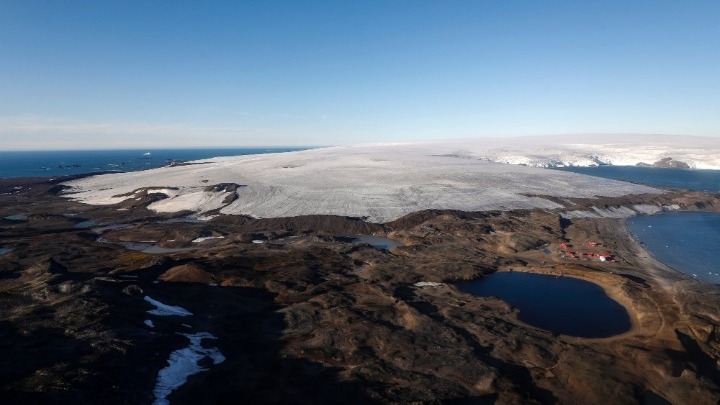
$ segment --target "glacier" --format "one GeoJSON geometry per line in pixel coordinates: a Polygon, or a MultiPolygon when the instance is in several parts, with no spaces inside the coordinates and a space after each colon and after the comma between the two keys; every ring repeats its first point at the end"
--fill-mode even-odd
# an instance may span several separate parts
{"type": "Polygon", "coordinates": [[[575,198],[611,197],[631,194],[662,193],[657,188],[566,172],[543,169],[552,166],[650,163],[667,157],[686,162],[694,167],[720,167],[720,143],[713,138],[658,136],[619,136],[579,135],[556,137],[484,138],[332,147],[274,154],[221,157],[203,160],[201,164],[160,168],[145,171],[99,175],[66,182],[70,189],[64,196],[88,204],[113,204],[134,198],[138,190],[151,188],[167,197],[151,204],[147,208],[160,212],[192,211],[204,215],[215,213],[245,215],[260,218],[308,215],[335,215],[357,217],[373,222],[391,221],[409,213],[427,209],[449,209],[476,211],[541,208],[556,209],[564,206],[546,197],[575,198]],[[234,191],[212,185],[236,184],[234,191]]]}

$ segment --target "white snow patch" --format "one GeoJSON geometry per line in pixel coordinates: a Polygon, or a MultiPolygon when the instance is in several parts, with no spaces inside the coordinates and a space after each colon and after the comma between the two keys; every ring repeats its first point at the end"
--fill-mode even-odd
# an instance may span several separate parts
{"type": "Polygon", "coordinates": [[[151,189],[147,189],[147,194],[153,194],[158,193],[166,195],[168,197],[173,197],[178,195],[180,190],[164,188],[158,189],[153,188],[151,189]]]}
{"type": "Polygon", "coordinates": [[[150,314],[161,316],[189,316],[194,314],[181,307],[168,305],[155,300],[148,296],[144,296],[144,300],[156,307],[156,309],[147,311],[150,314]]]}
{"type": "Polygon", "coordinates": [[[561,213],[561,216],[568,219],[589,218],[629,218],[638,214],[631,208],[619,206],[621,207],[611,207],[602,209],[597,207],[593,207],[589,210],[578,210],[568,211],[561,213]]]}
{"type": "Polygon", "coordinates": [[[166,213],[171,212],[187,211],[202,212],[210,211],[225,206],[224,199],[231,193],[225,192],[198,191],[194,192],[190,192],[182,194],[169,198],[157,201],[149,205],[148,208],[156,212],[162,212],[166,213]]]}
{"type": "Polygon", "coordinates": [[[251,243],[258,244],[262,244],[266,241],[262,240],[256,239],[251,241],[253,242],[251,243]]]}
{"type": "Polygon", "coordinates": [[[663,209],[664,208],[653,205],[649,204],[639,204],[633,206],[633,209],[640,214],[649,215],[655,214],[662,211],[663,209]]]}
{"type": "Polygon", "coordinates": [[[617,207],[610,207],[602,209],[595,207],[590,208],[597,213],[600,217],[607,218],[629,218],[638,214],[632,209],[624,206],[617,207]]]}
{"type": "Polygon", "coordinates": [[[208,369],[198,365],[198,362],[206,358],[210,358],[215,366],[227,360],[216,347],[208,348],[204,348],[201,343],[203,339],[218,339],[210,333],[204,332],[200,332],[193,334],[180,334],[190,339],[190,345],[185,348],[177,350],[171,353],[168,362],[168,366],[160,370],[158,374],[157,381],[154,391],[155,398],[154,405],[169,405],[167,398],[171,392],[184,384],[189,376],[208,370],[208,369]]]}
{"type": "Polygon", "coordinates": [[[639,214],[644,215],[651,215],[666,211],[676,210],[680,209],[680,206],[675,204],[671,205],[658,206],[649,204],[638,204],[632,206],[632,208],[620,206],[621,207],[611,207],[603,209],[593,207],[589,210],[578,210],[568,211],[561,213],[561,216],[568,219],[589,218],[629,218],[639,214]]]}
{"type": "Polygon", "coordinates": [[[148,319],[146,319],[145,321],[144,319],[144,324],[150,328],[154,328],[154,324],[152,320],[148,319]]]}
{"type": "Polygon", "coordinates": [[[208,240],[219,239],[224,239],[224,236],[209,236],[205,237],[200,237],[195,239],[190,242],[194,243],[200,243],[208,240]]]}
{"type": "Polygon", "coordinates": [[[435,287],[440,286],[445,284],[439,282],[435,282],[421,281],[422,282],[418,282],[414,283],[414,286],[419,287],[435,287]]]}
{"type": "Polygon", "coordinates": [[[201,221],[209,221],[219,216],[220,215],[205,215],[203,216],[196,216],[194,219],[201,221]]]}

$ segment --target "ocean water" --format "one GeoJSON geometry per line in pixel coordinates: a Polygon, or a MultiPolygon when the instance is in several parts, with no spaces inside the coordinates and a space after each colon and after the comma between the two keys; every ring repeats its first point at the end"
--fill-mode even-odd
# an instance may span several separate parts
{"type": "Polygon", "coordinates": [[[629,330],[631,326],[629,315],[624,307],[606,295],[601,287],[593,283],[569,277],[560,277],[520,272],[498,272],[476,280],[455,283],[460,291],[479,296],[491,296],[496,297],[519,309],[518,319],[531,325],[559,334],[591,338],[609,337],[629,330]]]}
{"type": "Polygon", "coordinates": [[[653,256],[660,261],[698,280],[715,284],[720,284],[720,262],[716,256],[720,249],[720,213],[700,212],[673,212],[650,216],[640,216],[629,219],[627,223],[630,230],[653,256]]]}
{"type": "Polygon", "coordinates": [[[697,191],[714,192],[720,192],[720,170],[700,170],[678,169],[670,169],[647,167],[623,166],[601,166],[597,167],[569,167],[558,169],[557,170],[567,171],[605,178],[645,184],[651,186],[688,189],[697,191]]]}
{"type": "Polygon", "coordinates": [[[286,147],[282,148],[224,148],[202,149],[155,149],[133,150],[77,151],[40,151],[18,152],[0,152],[0,178],[29,177],[45,177],[80,174],[104,171],[136,171],[150,169],[165,166],[174,161],[184,161],[211,158],[221,156],[231,156],[283,152],[307,149],[286,147]]]}

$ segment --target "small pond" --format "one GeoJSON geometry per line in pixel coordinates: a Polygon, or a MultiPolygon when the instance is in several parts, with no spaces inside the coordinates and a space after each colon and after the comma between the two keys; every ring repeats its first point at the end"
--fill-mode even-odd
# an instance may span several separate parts
{"type": "Polygon", "coordinates": [[[455,284],[460,291],[479,296],[496,297],[519,309],[518,319],[528,324],[559,334],[589,338],[599,338],[612,336],[628,331],[631,326],[629,315],[624,307],[606,295],[601,287],[591,282],[568,277],[561,277],[520,272],[498,272],[476,280],[459,282],[455,284]]]}
{"type": "Polygon", "coordinates": [[[89,228],[98,225],[97,221],[91,220],[85,220],[80,222],[79,222],[74,225],[74,228],[81,229],[89,228]]]}
{"type": "Polygon", "coordinates": [[[18,213],[20,214],[16,214],[5,216],[4,219],[14,221],[24,221],[28,219],[28,215],[24,213],[18,213]]]}
{"type": "Polygon", "coordinates": [[[383,237],[370,235],[359,235],[354,237],[352,243],[355,244],[367,244],[372,246],[379,250],[388,251],[393,248],[400,246],[404,246],[404,244],[398,241],[397,241],[383,237]]]}

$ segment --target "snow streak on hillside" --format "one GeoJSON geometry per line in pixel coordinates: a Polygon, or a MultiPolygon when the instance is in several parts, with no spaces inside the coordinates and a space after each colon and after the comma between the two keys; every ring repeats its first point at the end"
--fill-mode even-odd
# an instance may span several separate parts
{"type": "Polygon", "coordinates": [[[112,204],[138,198],[145,193],[160,193],[166,198],[150,204],[148,208],[161,212],[193,211],[199,215],[215,212],[262,217],[280,217],[319,214],[361,217],[374,222],[390,221],[412,212],[428,209],[454,209],[468,211],[527,208],[562,208],[559,204],[542,196],[579,197],[610,196],[661,192],[653,188],[577,174],[523,166],[491,162],[484,158],[486,140],[328,148],[276,154],[215,158],[200,164],[162,168],[145,171],[96,176],[65,183],[73,188],[69,197],[90,204],[112,204]]]}

